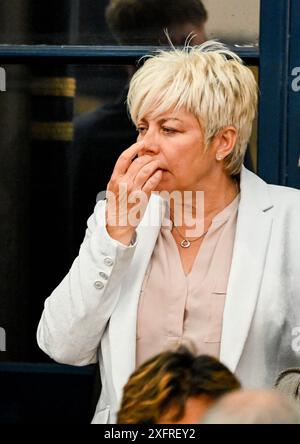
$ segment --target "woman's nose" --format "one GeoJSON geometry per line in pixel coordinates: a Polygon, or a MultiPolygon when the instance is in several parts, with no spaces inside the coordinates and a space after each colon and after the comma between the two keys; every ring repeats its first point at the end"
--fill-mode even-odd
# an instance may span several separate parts
{"type": "Polygon", "coordinates": [[[160,145],[155,134],[149,134],[149,132],[148,132],[139,140],[143,141],[144,145],[143,150],[142,148],[141,153],[142,155],[149,154],[155,154],[159,152],[160,150],[160,145]]]}

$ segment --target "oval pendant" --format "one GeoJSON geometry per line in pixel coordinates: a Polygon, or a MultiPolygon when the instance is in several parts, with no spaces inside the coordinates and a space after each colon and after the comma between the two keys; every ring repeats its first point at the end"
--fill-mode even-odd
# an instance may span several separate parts
{"type": "Polygon", "coordinates": [[[182,240],[180,245],[181,245],[182,248],[188,248],[190,245],[190,241],[189,241],[185,239],[183,240],[182,240]]]}

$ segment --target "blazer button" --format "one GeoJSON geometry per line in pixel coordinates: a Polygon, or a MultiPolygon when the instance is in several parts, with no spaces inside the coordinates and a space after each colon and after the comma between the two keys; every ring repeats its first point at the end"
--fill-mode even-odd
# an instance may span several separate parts
{"type": "Polygon", "coordinates": [[[110,257],[106,257],[105,259],[104,257],[104,263],[109,266],[112,266],[113,265],[113,261],[110,257]]]}
{"type": "Polygon", "coordinates": [[[102,279],[107,280],[108,279],[108,275],[105,273],[101,271],[100,273],[99,271],[99,275],[102,279]]]}
{"type": "Polygon", "coordinates": [[[95,281],[94,286],[97,290],[99,290],[103,288],[104,287],[104,283],[100,281],[95,281]]]}

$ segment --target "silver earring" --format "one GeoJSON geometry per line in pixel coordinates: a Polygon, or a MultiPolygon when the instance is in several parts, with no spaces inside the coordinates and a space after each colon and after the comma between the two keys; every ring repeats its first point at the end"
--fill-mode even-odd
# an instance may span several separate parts
{"type": "Polygon", "coordinates": [[[216,160],[219,161],[221,161],[222,160],[222,156],[219,154],[216,155],[216,160]]]}

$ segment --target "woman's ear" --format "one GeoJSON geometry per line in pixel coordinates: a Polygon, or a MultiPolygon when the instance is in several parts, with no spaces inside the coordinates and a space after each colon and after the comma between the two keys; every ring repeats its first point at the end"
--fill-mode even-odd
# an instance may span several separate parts
{"type": "Polygon", "coordinates": [[[237,138],[237,131],[235,127],[231,126],[228,126],[223,128],[218,132],[214,138],[213,142],[216,155],[216,160],[220,161],[222,160],[230,154],[234,148],[237,138]]]}

